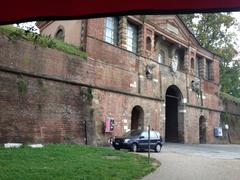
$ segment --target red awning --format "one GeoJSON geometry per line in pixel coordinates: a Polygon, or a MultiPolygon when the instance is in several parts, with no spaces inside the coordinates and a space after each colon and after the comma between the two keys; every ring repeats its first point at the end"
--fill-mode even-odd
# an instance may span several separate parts
{"type": "Polygon", "coordinates": [[[168,14],[200,12],[210,12],[229,11],[233,11],[240,10],[240,0],[66,0],[38,0],[40,1],[32,0],[2,0],[0,8],[0,24],[9,23],[32,20],[68,19],[79,18],[100,17],[102,16],[134,14],[168,14]]]}

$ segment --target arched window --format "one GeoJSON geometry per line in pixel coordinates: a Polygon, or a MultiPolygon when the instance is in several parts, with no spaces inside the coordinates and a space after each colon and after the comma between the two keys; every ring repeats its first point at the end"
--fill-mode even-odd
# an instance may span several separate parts
{"type": "Polygon", "coordinates": [[[58,28],[58,30],[55,35],[55,38],[59,40],[64,41],[64,32],[62,28],[58,28]]]}
{"type": "Polygon", "coordinates": [[[160,50],[158,54],[158,62],[161,63],[165,63],[165,55],[164,51],[160,50]]]}
{"type": "Polygon", "coordinates": [[[142,107],[137,105],[138,106],[136,106],[132,109],[131,124],[131,130],[145,129],[144,128],[144,111],[142,107]]]}
{"type": "Polygon", "coordinates": [[[151,38],[148,36],[146,39],[146,49],[149,51],[151,51],[151,38]]]}

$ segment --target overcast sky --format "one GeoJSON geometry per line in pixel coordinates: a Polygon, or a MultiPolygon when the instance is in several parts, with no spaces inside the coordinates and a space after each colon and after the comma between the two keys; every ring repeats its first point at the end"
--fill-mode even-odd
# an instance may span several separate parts
{"type": "MultiPolygon", "coordinates": [[[[236,59],[239,59],[240,57],[240,27],[232,30],[235,31],[235,32],[237,36],[237,41],[236,39],[237,44],[236,47],[235,47],[238,52],[238,58],[236,59]]],[[[232,15],[237,19],[239,26],[240,24],[240,12],[233,12],[232,15]]]]}

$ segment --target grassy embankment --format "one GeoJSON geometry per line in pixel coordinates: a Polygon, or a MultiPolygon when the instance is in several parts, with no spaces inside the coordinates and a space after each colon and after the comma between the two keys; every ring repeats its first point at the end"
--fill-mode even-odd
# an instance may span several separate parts
{"type": "Polygon", "coordinates": [[[11,25],[3,25],[5,26],[0,26],[0,33],[4,34],[5,35],[11,40],[16,40],[21,39],[25,40],[30,41],[43,47],[54,48],[52,49],[57,49],[66,53],[69,54],[78,56],[84,59],[87,59],[87,55],[86,52],[82,51],[81,52],[81,48],[64,42],[48,36],[44,36],[39,34],[28,31],[15,27],[11,25]]]}

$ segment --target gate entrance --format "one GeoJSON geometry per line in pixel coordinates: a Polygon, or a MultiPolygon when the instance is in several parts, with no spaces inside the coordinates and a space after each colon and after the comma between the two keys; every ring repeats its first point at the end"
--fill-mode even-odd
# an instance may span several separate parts
{"type": "Polygon", "coordinates": [[[174,85],[171,85],[167,90],[165,100],[166,98],[166,107],[165,112],[166,116],[165,137],[165,141],[168,142],[184,142],[183,114],[180,112],[179,111],[181,108],[182,104],[181,102],[182,98],[182,94],[178,87],[174,85]]]}

